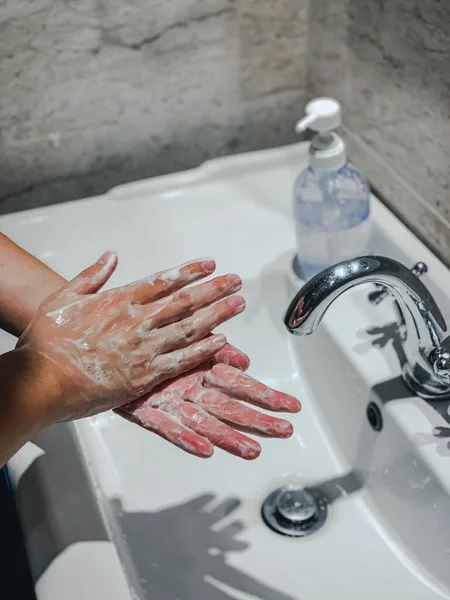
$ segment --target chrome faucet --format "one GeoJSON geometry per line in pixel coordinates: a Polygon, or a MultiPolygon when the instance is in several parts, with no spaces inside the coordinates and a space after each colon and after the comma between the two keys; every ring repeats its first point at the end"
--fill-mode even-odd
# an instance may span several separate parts
{"type": "Polygon", "coordinates": [[[293,299],[287,311],[284,322],[290,333],[297,335],[308,335],[313,333],[319,325],[330,304],[346,291],[359,284],[371,282],[382,286],[392,294],[398,303],[405,330],[404,348],[406,359],[403,369],[403,379],[410,389],[422,398],[433,399],[450,395],[450,337],[446,336],[447,328],[444,317],[430,292],[415,273],[397,261],[381,256],[366,256],[342,262],[321,272],[303,286],[293,299]]]}

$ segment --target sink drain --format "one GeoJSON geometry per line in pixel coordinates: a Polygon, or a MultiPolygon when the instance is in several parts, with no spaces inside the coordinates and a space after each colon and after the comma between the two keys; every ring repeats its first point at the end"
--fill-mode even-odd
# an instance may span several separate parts
{"type": "Polygon", "coordinates": [[[321,490],[314,488],[305,488],[298,486],[287,486],[273,491],[265,500],[262,506],[262,516],[264,521],[272,530],[283,535],[295,537],[300,537],[308,535],[318,530],[324,523],[327,517],[327,510],[328,500],[321,490]]]}

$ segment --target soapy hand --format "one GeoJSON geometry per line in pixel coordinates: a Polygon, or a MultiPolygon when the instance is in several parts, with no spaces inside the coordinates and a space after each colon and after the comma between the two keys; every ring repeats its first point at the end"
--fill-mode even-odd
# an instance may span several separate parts
{"type": "Polygon", "coordinates": [[[161,272],[140,281],[118,288],[97,293],[109,279],[117,266],[117,255],[108,251],[95,263],[42,303],[31,322],[20,338],[15,352],[23,353],[28,357],[39,357],[39,368],[47,371],[42,380],[57,382],[58,393],[48,396],[54,399],[46,409],[48,414],[47,423],[83,417],[116,407],[140,397],[163,382],[195,367],[211,357],[226,345],[225,336],[208,334],[217,326],[244,310],[245,304],[240,296],[230,296],[240,289],[241,281],[237,275],[222,276],[188,288],[184,287],[211,274],[215,268],[215,261],[207,260],[191,262],[178,268],[161,272]]]}
{"type": "Polygon", "coordinates": [[[250,362],[247,356],[229,345],[195,369],[163,384],[136,401],[116,409],[116,413],[141,426],[156,433],[186,451],[200,457],[211,457],[215,446],[248,460],[256,458],[261,453],[261,447],[256,441],[240,432],[244,431],[268,437],[285,438],[292,436],[292,426],[288,421],[267,415],[238,402],[242,401],[274,411],[298,412],[301,407],[299,402],[291,396],[274,390],[245,374],[250,362]]]}

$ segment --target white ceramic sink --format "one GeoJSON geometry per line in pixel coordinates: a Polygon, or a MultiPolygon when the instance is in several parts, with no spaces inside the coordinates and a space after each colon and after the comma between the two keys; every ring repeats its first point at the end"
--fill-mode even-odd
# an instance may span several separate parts
{"type": "MultiPolygon", "coordinates": [[[[291,272],[294,238],[290,207],[292,182],[305,161],[305,145],[217,160],[192,171],[116,188],[106,196],[0,217],[0,229],[68,278],[73,276],[108,248],[118,251],[121,264],[110,285],[118,285],[197,256],[215,256],[219,272],[236,271],[243,277],[248,310],[223,328],[229,339],[252,357],[251,374],[268,384],[302,399],[303,411],[291,417],[296,432],[290,440],[264,440],[262,457],[249,464],[219,450],[206,462],[185,454],[157,437],[111,414],[51,428],[10,462],[39,600],[83,598],[182,600],[321,600],[325,598],[431,600],[450,597],[450,428],[446,402],[428,403],[410,395],[399,380],[401,345],[393,338],[395,313],[389,298],[376,308],[366,301],[371,287],[360,286],[337,299],[312,337],[298,338],[286,333],[282,319],[288,304],[301,284],[291,272]],[[302,539],[284,537],[270,530],[261,519],[261,503],[272,490],[289,482],[322,487],[329,496],[328,518],[321,529],[302,539]],[[382,431],[374,431],[365,415],[370,401],[380,407],[383,423],[382,431]]],[[[422,259],[430,271],[424,279],[445,315],[450,296],[450,274],[442,264],[374,198],[375,251],[411,266],[422,259]]],[[[0,351],[10,347],[11,338],[2,337],[0,351]]]]}

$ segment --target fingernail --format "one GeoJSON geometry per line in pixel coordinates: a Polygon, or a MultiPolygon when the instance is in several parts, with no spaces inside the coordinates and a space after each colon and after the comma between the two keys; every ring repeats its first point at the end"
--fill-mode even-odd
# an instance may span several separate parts
{"type": "Polygon", "coordinates": [[[240,313],[241,312],[245,309],[246,305],[245,300],[240,296],[235,296],[233,297],[228,299],[228,306],[236,311],[236,313],[240,313]]]}
{"type": "Polygon", "coordinates": [[[211,443],[207,440],[200,437],[200,439],[195,439],[195,441],[183,439],[178,438],[172,442],[174,443],[182,449],[201,458],[210,458],[214,452],[214,448],[211,443]]]}
{"type": "Polygon", "coordinates": [[[301,404],[295,397],[285,394],[284,396],[285,398],[283,404],[283,409],[289,412],[293,413],[300,412],[301,408],[301,404]]]}
{"type": "Polygon", "coordinates": [[[250,460],[254,460],[260,455],[261,451],[261,447],[256,441],[249,439],[246,443],[242,444],[242,448],[241,449],[242,453],[241,455],[243,459],[250,460]]]}
{"type": "Polygon", "coordinates": [[[202,267],[206,272],[211,272],[215,270],[216,265],[215,261],[211,258],[205,258],[200,261],[201,268],[202,267]]]}
{"type": "Polygon", "coordinates": [[[283,420],[281,420],[277,423],[276,427],[276,431],[280,437],[287,438],[292,436],[293,432],[293,427],[291,423],[287,421],[283,420]]]}
{"type": "Polygon", "coordinates": [[[239,291],[242,286],[242,282],[241,278],[237,275],[235,274],[231,274],[227,276],[227,281],[231,287],[229,291],[235,292],[239,291]]]}
{"type": "Polygon", "coordinates": [[[222,334],[216,334],[215,336],[214,334],[212,341],[213,345],[214,345],[221,348],[226,344],[227,340],[226,341],[226,336],[222,334]]]}
{"type": "Polygon", "coordinates": [[[204,441],[200,441],[196,442],[195,449],[198,453],[199,458],[209,458],[213,455],[214,451],[214,447],[213,446],[209,441],[205,439],[204,441]]]}
{"type": "Polygon", "coordinates": [[[108,250],[103,254],[97,262],[97,264],[101,265],[105,265],[109,263],[111,259],[115,256],[115,253],[111,251],[108,250]]]}

